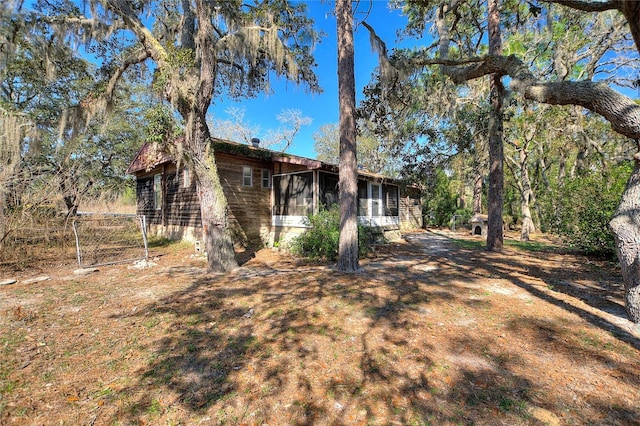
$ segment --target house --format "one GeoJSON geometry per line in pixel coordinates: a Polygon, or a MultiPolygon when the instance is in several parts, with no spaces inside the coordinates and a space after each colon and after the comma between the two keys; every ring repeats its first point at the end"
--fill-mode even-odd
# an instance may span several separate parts
{"type": "MultiPolygon", "coordinates": [[[[228,203],[230,223],[235,242],[243,244],[271,244],[283,242],[308,228],[307,216],[338,202],[338,166],[311,159],[261,148],[257,139],[250,145],[214,139],[212,142],[219,174],[228,203]]],[[[196,241],[201,239],[200,211],[194,180],[187,165],[179,164],[168,154],[154,151],[152,145],[144,144],[126,171],[136,176],[137,213],[145,216],[151,232],[173,239],[196,241]]],[[[401,182],[384,176],[361,171],[358,180],[358,220],[363,224],[373,227],[389,239],[399,238],[401,229],[422,227],[420,191],[415,187],[403,186],[401,182]]]]}

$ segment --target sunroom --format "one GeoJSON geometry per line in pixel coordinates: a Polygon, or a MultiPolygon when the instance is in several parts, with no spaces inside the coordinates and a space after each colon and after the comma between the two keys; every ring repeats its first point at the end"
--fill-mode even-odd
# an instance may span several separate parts
{"type": "MultiPolygon", "coordinates": [[[[323,170],[307,170],[273,175],[273,205],[272,224],[277,233],[286,231],[296,233],[296,229],[300,232],[309,226],[307,217],[323,209],[327,209],[339,202],[338,172],[323,170]]],[[[381,176],[367,173],[360,173],[358,181],[358,222],[364,225],[376,228],[389,239],[395,239],[401,226],[400,213],[400,186],[389,179],[381,176]],[[393,235],[389,231],[397,231],[393,235]]]]}

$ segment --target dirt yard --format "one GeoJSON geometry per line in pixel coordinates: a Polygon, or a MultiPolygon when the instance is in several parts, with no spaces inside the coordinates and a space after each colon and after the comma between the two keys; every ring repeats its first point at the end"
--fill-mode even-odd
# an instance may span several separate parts
{"type": "Polygon", "coordinates": [[[178,244],[154,251],[154,266],[131,270],[129,265],[100,267],[98,272],[83,276],[73,275],[73,263],[47,268],[0,272],[0,279],[15,278],[17,283],[0,287],[0,425],[297,425],[301,424],[390,425],[640,425],[640,332],[625,319],[620,272],[613,263],[558,252],[546,246],[533,245],[534,252],[509,244],[501,255],[484,251],[469,235],[421,231],[407,235],[405,242],[380,247],[363,262],[361,274],[341,274],[326,266],[302,262],[265,248],[232,274],[206,275],[203,260],[193,255],[193,247],[178,244]],[[44,281],[24,282],[33,277],[50,277],[44,281]]]}

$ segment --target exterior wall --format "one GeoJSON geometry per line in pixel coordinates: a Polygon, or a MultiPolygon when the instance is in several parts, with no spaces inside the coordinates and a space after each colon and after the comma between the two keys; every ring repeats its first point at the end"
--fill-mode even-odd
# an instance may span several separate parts
{"type": "Polygon", "coordinates": [[[177,171],[175,165],[170,163],[155,168],[148,172],[137,176],[137,214],[145,214],[147,223],[151,232],[157,235],[178,240],[195,241],[201,239],[201,224],[199,203],[197,197],[194,180],[190,176],[185,183],[185,175],[189,171],[183,168],[177,171]],[[154,200],[154,178],[155,174],[162,174],[162,208],[156,208],[154,200]]]}
{"type": "Polygon", "coordinates": [[[273,165],[269,162],[219,152],[215,154],[221,180],[230,210],[230,222],[235,241],[245,244],[263,244],[270,241],[271,221],[271,178],[273,174],[273,165]],[[251,167],[252,171],[252,186],[243,186],[243,166],[251,167]],[[262,170],[269,170],[269,188],[262,188],[262,170]]]}
{"type": "Polygon", "coordinates": [[[399,210],[400,224],[400,228],[403,229],[422,228],[423,224],[422,207],[421,202],[420,191],[416,188],[403,188],[400,193],[400,206],[399,210]]]}
{"type": "MultiPolygon", "coordinates": [[[[273,175],[309,171],[313,167],[319,167],[318,162],[285,158],[284,162],[252,157],[241,154],[216,151],[216,160],[220,177],[229,206],[229,219],[235,242],[243,244],[261,244],[285,241],[306,230],[305,217],[289,216],[274,216],[272,210],[273,203],[271,186],[273,175]],[[251,167],[251,186],[246,185],[243,167],[251,167]],[[269,171],[269,187],[263,187],[263,171],[269,171]]],[[[175,164],[167,162],[151,170],[137,173],[137,213],[145,215],[151,232],[173,239],[196,241],[202,239],[200,209],[196,191],[195,180],[191,177],[185,181],[185,169],[176,170],[175,164]],[[154,200],[154,175],[162,175],[162,207],[157,209],[154,200]]],[[[377,177],[372,179],[381,185],[383,205],[382,216],[370,217],[368,213],[371,209],[370,188],[365,181],[372,181],[371,177],[359,178],[359,194],[361,201],[358,212],[360,221],[380,230],[389,240],[399,237],[401,229],[423,227],[420,191],[415,188],[400,188],[398,192],[392,191],[399,186],[393,183],[385,183],[377,177]],[[392,192],[400,196],[396,199],[392,192]]],[[[314,200],[313,205],[316,210],[323,200],[317,187],[320,181],[318,173],[335,174],[335,170],[322,172],[316,169],[314,173],[314,200]]]]}
{"type": "MultiPolygon", "coordinates": [[[[189,186],[184,186],[184,167],[177,171],[174,164],[169,163],[137,175],[137,213],[145,215],[151,232],[172,239],[180,239],[190,241],[202,240],[202,231],[200,210],[194,179],[189,178],[189,186]],[[154,203],[154,178],[155,174],[163,174],[162,195],[163,204],[161,209],[156,209],[154,203]]],[[[271,189],[262,187],[262,171],[267,169],[271,183],[272,165],[267,162],[221,153],[215,153],[221,182],[229,205],[229,219],[235,242],[245,245],[266,243],[270,240],[271,220],[271,189]],[[252,171],[252,186],[243,186],[243,166],[251,167],[252,171]]]]}

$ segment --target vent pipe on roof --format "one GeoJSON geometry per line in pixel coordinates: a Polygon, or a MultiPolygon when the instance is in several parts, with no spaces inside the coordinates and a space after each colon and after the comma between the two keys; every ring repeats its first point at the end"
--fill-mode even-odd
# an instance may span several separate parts
{"type": "Polygon", "coordinates": [[[260,139],[258,138],[252,138],[251,141],[251,145],[256,148],[259,147],[260,143],[260,139]]]}

